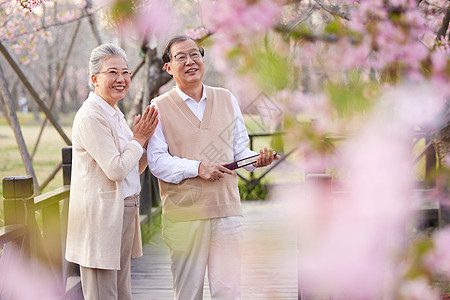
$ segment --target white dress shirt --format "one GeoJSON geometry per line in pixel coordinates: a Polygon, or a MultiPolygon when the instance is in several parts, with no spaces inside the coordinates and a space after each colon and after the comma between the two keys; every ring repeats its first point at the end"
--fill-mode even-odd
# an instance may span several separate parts
{"type": "MultiPolygon", "coordinates": [[[[160,119],[153,136],[150,139],[147,149],[147,157],[150,170],[156,177],[166,182],[173,183],[178,183],[185,179],[198,176],[198,168],[201,161],[190,160],[170,155],[168,151],[168,145],[166,141],[160,119]]],[[[243,118],[236,98],[230,92],[235,119],[233,147],[234,155],[234,161],[239,160],[258,153],[254,152],[247,148],[249,139],[243,118]]],[[[203,92],[200,102],[196,101],[184,93],[177,87],[175,87],[178,94],[183,100],[199,120],[202,121],[207,99],[205,89],[203,86],[203,92]]],[[[245,167],[246,170],[251,171],[255,170],[254,166],[250,165],[245,167]]]]}
{"type": "MultiPolygon", "coordinates": [[[[94,93],[91,92],[89,96],[89,100],[91,100],[101,107],[108,117],[109,121],[116,129],[119,134],[120,148],[120,152],[122,153],[128,143],[135,143],[142,149],[141,145],[135,140],[133,140],[133,133],[127,124],[125,120],[124,115],[117,106],[112,107],[105,101],[100,97],[94,93]]],[[[141,190],[139,173],[139,163],[137,163],[135,168],[126,176],[122,183],[123,195],[124,198],[138,194],[141,190]]]]}

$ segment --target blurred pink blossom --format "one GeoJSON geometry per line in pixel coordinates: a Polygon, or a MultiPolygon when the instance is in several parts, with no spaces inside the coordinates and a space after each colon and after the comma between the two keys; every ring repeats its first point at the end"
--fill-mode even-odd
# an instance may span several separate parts
{"type": "Polygon", "coordinates": [[[418,279],[412,280],[404,282],[402,284],[399,291],[401,299],[410,300],[437,300],[441,299],[439,294],[439,290],[430,286],[425,278],[420,278],[418,279]]]}
{"type": "Polygon", "coordinates": [[[142,2],[142,6],[138,10],[136,17],[136,26],[138,31],[145,35],[153,34],[155,35],[159,35],[167,33],[173,27],[176,20],[171,1],[165,0],[148,0],[142,2]]]}
{"type": "Polygon", "coordinates": [[[209,34],[209,32],[206,28],[202,27],[199,27],[191,29],[186,29],[185,34],[186,32],[186,35],[195,40],[199,40],[199,39],[203,38],[209,34]]]}
{"type": "Polygon", "coordinates": [[[52,0],[27,0],[25,1],[19,1],[21,6],[22,6],[30,11],[39,6],[43,4],[41,3],[47,2],[52,0]]]}
{"type": "MultiPolygon", "coordinates": [[[[11,254],[6,244],[3,255],[9,259],[0,259],[0,289],[2,299],[27,300],[34,299],[49,299],[61,294],[62,283],[57,280],[54,273],[45,265],[37,261],[26,260],[11,252],[11,254]]],[[[13,249],[12,251],[17,251],[17,249],[13,249]]]]}
{"type": "MultiPolygon", "coordinates": [[[[336,149],[336,157],[332,163],[328,157],[315,157],[312,161],[324,162],[323,166],[344,174],[345,181],[348,192],[334,195],[332,199],[320,199],[313,197],[321,190],[311,190],[294,186],[291,191],[285,189],[273,197],[287,199],[289,208],[285,214],[292,216],[293,232],[298,232],[299,242],[299,283],[306,288],[331,291],[348,299],[380,298],[398,299],[399,287],[403,282],[403,268],[400,264],[408,245],[405,233],[412,215],[412,193],[413,183],[410,142],[415,123],[432,124],[438,117],[443,99],[427,85],[416,85],[403,84],[396,90],[389,90],[381,99],[368,120],[354,129],[356,134],[336,149]]],[[[414,297],[405,299],[436,299],[437,292],[422,282],[407,282],[400,293],[414,297]]],[[[450,258],[437,256],[435,262],[446,260],[450,262],[450,258]]],[[[446,245],[441,252],[450,252],[446,245]]],[[[307,160],[301,164],[310,164],[307,160]]]]}
{"type": "Polygon", "coordinates": [[[397,105],[393,108],[397,111],[387,116],[390,118],[394,117],[405,126],[410,129],[418,125],[425,128],[435,128],[441,125],[442,120],[438,117],[443,111],[445,107],[445,93],[442,93],[442,90],[436,89],[432,84],[426,83],[405,82],[397,87],[388,89],[385,94],[381,99],[382,105],[387,105],[386,102],[389,103],[394,99],[397,105]]]}
{"type": "Polygon", "coordinates": [[[425,260],[426,265],[432,270],[436,273],[440,275],[444,275],[448,278],[450,278],[450,226],[448,226],[436,232],[433,236],[433,249],[426,255],[425,260]]]}
{"type": "Polygon", "coordinates": [[[81,13],[82,12],[78,9],[73,9],[71,10],[66,10],[62,12],[59,13],[56,18],[57,18],[58,22],[66,22],[70,20],[76,19],[76,18],[80,17],[81,13]]]}
{"type": "Polygon", "coordinates": [[[250,34],[256,31],[268,29],[274,24],[282,9],[274,1],[268,0],[262,0],[251,2],[236,0],[231,0],[229,1],[220,1],[216,2],[206,1],[201,1],[204,19],[206,28],[215,33],[223,34],[230,37],[234,36],[238,36],[242,34],[250,34]]]}
{"type": "Polygon", "coordinates": [[[12,47],[15,54],[18,55],[21,53],[22,47],[20,45],[16,44],[15,43],[12,47]]]}
{"type": "Polygon", "coordinates": [[[446,67],[449,63],[450,59],[450,54],[449,52],[445,52],[443,48],[438,47],[436,51],[432,52],[431,56],[432,66],[435,72],[439,73],[443,72],[446,67]]]}
{"type": "Polygon", "coordinates": [[[20,57],[19,62],[20,62],[24,65],[26,65],[30,63],[30,59],[29,56],[25,56],[21,58],[20,57]]]}

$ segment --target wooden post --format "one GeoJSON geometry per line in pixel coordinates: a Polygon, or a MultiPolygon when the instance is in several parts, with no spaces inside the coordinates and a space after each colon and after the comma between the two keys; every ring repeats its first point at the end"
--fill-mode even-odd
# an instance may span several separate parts
{"type": "Polygon", "coordinates": [[[26,212],[25,201],[29,198],[33,196],[34,192],[33,184],[33,180],[32,176],[24,176],[22,177],[7,177],[3,179],[4,217],[5,225],[20,224],[26,224],[26,212]]]}
{"type": "Polygon", "coordinates": [[[49,263],[57,279],[63,279],[63,265],[62,240],[62,232],[60,214],[60,207],[59,202],[50,205],[42,208],[42,221],[43,243],[42,245],[43,249],[42,258],[47,257],[49,263]]]}
{"type": "Polygon", "coordinates": [[[27,224],[27,232],[24,245],[22,249],[27,257],[32,259],[37,258],[37,245],[38,243],[36,234],[38,231],[35,219],[34,200],[33,193],[34,195],[33,178],[30,176],[23,176],[19,177],[8,177],[3,179],[4,208],[5,220],[5,225],[16,224],[27,224]]]}
{"type": "Polygon", "coordinates": [[[314,201],[327,201],[331,199],[332,187],[331,185],[332,179],[331,175],[327,174],[306,174],[306,183],[308,188],[311,193],[310,195],[314,201]]]}
{"type": "Polygon", "coordinates": [[[2,98],[5,104],[6,109],[8,113],[6,116],[12,128],[18,145],[22,160],[24,164],[27,174],[31,176],[36,183],[35,187],[36,189],[36,193],[39,194],[39,188],[36,176],[32,165],[30,156],[25,143],[20,127],[16,113],[12,101],[10,93],[8,89],[4,73],[2,68],[0,64],[0,91],[2,95],[2,98]]]}
{"type": "Polygon", "coordinates": [[[3,203],[4,209],[4,220],[6,226],[23,226],[21,235],[17,236],[17,238],[5,244],[0,259],[0,277],[5,277],[0,279],[0,298],[5,299],[11,297],[10,292],[5,291],[5,281],[6,276],[10,276],[9,271],[15,269],[20,265],[29,258],[29,238],[27,225],[27,215],[26,202],[30,199],[33,201],[32,197],[34,192],[33,183],[33,178],[30,176],[25,176],[23,177],[7,177],[3,179],[3,195],[4,199],[3,203]]]}
{"type": "MultiPolygon", "coordinates": [[[[433,178],[436,174],[436,163],[437,165],[436,153],[433,145],[431,142],[430,147],[427,148],[425,156],[425,183],[427,187],[429,186],[433,186],[434,182],[433,178]]],[[[431,140],[429,136],[428,135],[425,139],[425,144],[428,144],[431,140]]]]}
{"type": "Polygon", "coordinates": [[[152,196],[151,178],[151,174],[148,167],[147,167],[144,172],[140,175],[141,185],[141,191],[139,196],[140,200],[139,211],[140,215],[146,215],[148,216],[147,221],[149,224],[151,221],[152,196]]]}
{"type": "Polygon", "coordinates": [[[72,160],[72,146],[62,147],[62,158],[63,178],[63,184],[66,185],[70,185],[71,180],[72,160]]]}
{"type": "MultiPolygon", "coordinates": [[[[63,185],[70,185],[71,181],[72,159],[72,146],[62,147],[62,157],[63,185]]],[[[75,276],[75,277],[80,275],[78,265],[71,263],[67,262],[64,258],[66,249],[66,245],[65,240],[62,243],[62,247],[61,251],[63,256],[62,262],[63,278],[63,282],[67,282],[68,278],[75,276]]],[[[64,239],[66,238],[66,234],[68,225],[68,217],[69,205],[70,197],[62,201],[61,220],[61,231],[63,234],[64,239]]],[[[77,297],[73,299],[78,299],[77,297]]]]}
{"type": "MultiPolygon", "coordinates": [[[[316,201],[325,202],[324,205],[332,205],[332,203],[326,203],[331,201],[332,189],[332,179],[331,175],[325,174],[318,174],[307,174],[305,184],[306,184],[307,196],[311,198],[310,201],[316,201]]],[[[298,300],[310,299],[311,297],[310,293],[314,293],[313,287],[304,286],[299,280],[298,285],[298,300]]],[[[301,273],[302,269],[298,268],[298,278],[301,278],[301,273]]],[[[328,299],[333,299],[332,294],[328,299]]]]}

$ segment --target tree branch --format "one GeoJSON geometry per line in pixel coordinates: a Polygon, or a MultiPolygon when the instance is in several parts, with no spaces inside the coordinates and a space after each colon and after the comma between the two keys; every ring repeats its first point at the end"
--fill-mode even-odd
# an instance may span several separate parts
{"type": "Polygon", "coordinates": [[[346,20],[350,20],[350,17],[347,11],[341,11],[341,8],[337,5],[330,5],[325,3],[321,0],[315,0],[315,1],[321,8],[330,13],[333,15],[334,15],[338,16],[346,20]]]}
{"type": "MultiPolygon", "coordinates": [[[[449,26],[450,20],[450,4],[447,6],[446,13],[443,19],[442,24],[437,33],[436,40],[438,43],[442,37],[445,36],[449,26]]],[[[450,32],[449,34],[449,40],[450,38],[450,32]]]]}
{"type": "MultiPolygon", "coordinates": [[[[76,22],[85,18],[89,18],[90,15],[86,13],[83,13],[82,15],[76,18],[63,22],[59,22],[46,25],[37,27],[33,30],[23,33],[18,34],[13,37],[16,39],[23,36],[25,36],[34,33],[44,30],[46,30],[53,27],[62,26],[76,22]]],[[[95,13],[101,10],[100,9],[94,12],[95,13]]]]}

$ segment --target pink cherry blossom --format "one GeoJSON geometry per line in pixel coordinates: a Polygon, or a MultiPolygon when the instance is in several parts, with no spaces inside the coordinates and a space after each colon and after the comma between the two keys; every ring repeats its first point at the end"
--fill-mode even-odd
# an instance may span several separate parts
{"type": "Polygon", "coordinates": [[[212,2],[212,1],[200,1],[204,25],[209,31],[224,39],[235,39],[244,36],[251,35],[269,29],[276,21],[281,11],[281,7],[271,0],[262,0],[254,2],[249,2],[237,0],[212,2]]]}
{"type": "Polygon", "coordinates": [[[193,39],[198,40],[203,38],[209,34],[209,32],[206,28],[202,27],[196,27],[198,28],[190,29],[186,29],[185,33],[187,33],[185,34],[193,39]]]}
{"type": "MultiPolygon", "coordinates": [[[[299,282],[307,288],[332,291],[337,295],[349,299],[380,298],[385,297],[398,300],[398,293],[421,299],[436,299],[437,292],[429,287],[427,282],[408,282],[398,291],[398,284],[402,285],[403,280],[402,258],[408,246],[405,231],[414,210],[410,192],[413,186],[410,144],[413,127],[416,122],[431,123],[438,118],[441,97],[434,102],[426,103],[420,99],[432,92],[429,86],[414,86],[405,84],[399,91],[393,90],[381,98],[368,121],[359,125],[359,129],[354,128],[355,135],[351,137],[338,149],[333,163],[327,162],[324,166],[339,170],[346,180],[348,192],[335,195],[331,198],[321,199],[313,196],[320,194],[320,190],[292,186],[292,191],[285,190],[273,196],[278,199],[283,198],[288,199],[289,214],[293,216],[292,224],[299,237],[299,282]],[[431,298],[419,298],[427,294],[431,298]]],[[[436,255],[436,262],[447,259],[436,255]]]]}
{"type": "Polygon", "coordinates": [[[439,294],[439,290],[436,288],[432,288],[429,284],[426,279],[422,277],[422,278],[417,279],[404,282],[402,284],[399,291],[401,299],[410,300],[425,300],[423,299],[432,300],[437,300],[441,299],[439,294]]]}
{"type": "Polygon", "coordinates": [[[142,6],[138,10],[136,17],[136,27],[142,34],[146,34],[161,35],[167,33],[174,24],[176,20],[173,10],[171,9],[172,5],[170,1],[164,0],[153,0],[151,1],[144,1],[142,6]]]}
{"type": "Polygon", "coordinates": [[[16,44],[15,43],[12,47],[15,54],[18,55],[21,53],[22,47],[20,45],[16,44]]]}
{"type": "Polygon", "coordinates": [[[443,275],[450,279],[450,227],[447,226],[446,228],[440,230],[433,235],[433,240],[434,246],[432,250],[426,255],[425,262],[428,267],[436,273],[443,275]]]}

